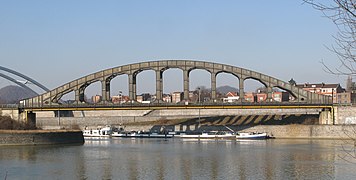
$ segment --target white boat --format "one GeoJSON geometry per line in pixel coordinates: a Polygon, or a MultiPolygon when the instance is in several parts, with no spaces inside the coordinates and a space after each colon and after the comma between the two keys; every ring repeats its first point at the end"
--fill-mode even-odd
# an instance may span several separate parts
{"type": "Polygon", "coordinates": [[[241,132],[236,134],[236,139],[267,139],[268,137],[267,133],[257,133],[245,132],[241,132]]]}
{"type": "Polygon", "coordinates": [[[171,134],[166,134],[152,133],[136,132],[132,131],[134,132],[114,132],[112,135],[112,137],[130,138],[171,138],[174,136],[171,134]]]}
{"type": "Polygon", "coordinates": [[[87,129],[83,130],[83,136],[86,137],[111,137],[112,133],[112,128],[111,126],[107,126],[103,128],[93,129],[87,129]]]}
{"type": "Polygon", "coordinates": [[[206,139],[224,139],[235,138],[236,135],[230,132],[220,132],[212,131],[210,132],[205,132],[197,134],[182,134],[178,137],[185,138],[189,138],[206,139]]]}

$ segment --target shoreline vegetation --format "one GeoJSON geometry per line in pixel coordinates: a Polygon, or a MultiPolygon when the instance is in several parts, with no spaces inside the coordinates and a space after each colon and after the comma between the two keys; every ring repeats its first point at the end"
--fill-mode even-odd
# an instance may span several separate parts
{"type": "Polygon", "coordinates": [[[19,131],[24,132],[28,131],[35,132],[46,132],[61,131],[59,132],[68,131],[76,131],[81,130],[79,126],[77,125],[73,125],[69,128],[62,129],[56,130],[42,130],[42,128],[38,127],[35,125],[29,123],[21,122],[17,121],[13,119],[9,116],[0,116],[0,130],[1,132],[8,131],[19,131]]]}
{"type": "Polygon", "coordinates": [[[35,125],[26,123],[19,122],[13,119],[8,116],[0,116],[0,146],[17,145],[47,145],[70,144],[84,144],[84,139],[82,131],[78,128],[65,129],[51,130],[42,130],[41,128],[37,128],[35,125]]]}
{"type": "Polygon", "coordinates": [[[19,122],[15,120],[8,116],[0,116],[0,130],[41,130],[34,125],[29,123],[19,122]]]}

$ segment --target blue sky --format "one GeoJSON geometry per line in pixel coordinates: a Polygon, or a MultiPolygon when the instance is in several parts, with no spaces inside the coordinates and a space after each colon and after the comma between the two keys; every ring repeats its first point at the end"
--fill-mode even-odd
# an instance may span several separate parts
{"type": "MultiPolygon", "coordinates": [[[[336,27],[319,12],[297,0],[293,1],[278,0],[268,1],[259,0],[255,1],[241,1],[181,0],[177,1],[167,0],[141,1],[137,0],[123,1],[79,1],[50,1],[46,0],[22,1],[8,1],[0,0],[0,64],[4,66],[21,72],[37,80],[51,89],[82,76],[101,70],[122,65],[144,61],[166,59],[184,59],[203,60],[227,64],[261,72],[285,81],[294,78],[298,83],[311,82],[340,83],[344,84],[346,78],[328,74],[323,69],[319,61],[323,60],[332,67],[338,65],[336,56],[325,48],[334,43],[332,37],[337,31],[336,27]]],[[[154,72],[144,72],[139,78],[138,92],[154,92],[154,72]]],[[[180,72],[173,70],[165,74],[166,91],[179,91],[183,85],[171,80],[181,78],[180,72]]],[[[206,72],[200,71],[192,72],[192,86],[201,85],[210,86],[210,77],[206,72]]],[[[234,78],[223,74],[218,80],[218,85],[234,84],[234,78]]],[[[4,79],[0,79],[0,86],[11,84],[4,79]]],[[[125,78],[118,78],[117,84],[125,84],[125,78]]],[[[117,90],[122,89],[126,92],[126,87],[116,87],[117,90]]]]}

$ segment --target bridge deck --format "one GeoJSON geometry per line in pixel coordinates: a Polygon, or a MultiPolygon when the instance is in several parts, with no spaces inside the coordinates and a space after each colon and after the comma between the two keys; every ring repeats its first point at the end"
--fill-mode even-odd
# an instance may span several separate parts
{"type": "Polygon", "coordinates": [[[331,104],[273,104],[275,103],[265,104],[242,103],[236,104],[191,104],[187,105],[181,104],[143,104],[134,103],[130,104],[81,104],[63,105],[43,107],[33,107],[29,108],[20,106],[19,109],[30,111],[53,111],[60,110],[79,111],[83,111],[106,110],[152,110],[173,109],[298,109],[321,108],[330,109],[334,106],[331,104]]]}

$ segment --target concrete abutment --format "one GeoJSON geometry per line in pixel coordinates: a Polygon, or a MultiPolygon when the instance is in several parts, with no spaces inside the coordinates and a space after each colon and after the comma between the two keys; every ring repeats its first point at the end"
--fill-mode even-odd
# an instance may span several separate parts
{"type": "Polygon", "coordinates": [[[94,122],[95,125],[113,122],[120,123],[141,122],[162,120],[166,120],[190,118],[204,117],[227,116],[239,116],[258,115],[262,116],[294,115],[319,115],[319,120],[318,124],[325,125],[333,125],[356,124],[356,106],[334,106],[333,109],[314,108],[276,109],[174,109],[152,110],[107,110],[85,111],[85,117],[82,116],[82,111],[73,111],[73,117],[57,117],[53,111],[23,111],[22,113],[17,109],[0,109],[0,115],[5,116],[9,116],[16,120],[44,126],[49,123],[52,126],[61,124],[73,124],[94,122]]]}
{"type": "Polygon", "coordinates": [[[332,112],[321,108],[317,108],[313,109],[176,109],[154,110],[119,110],[97,111],[85,111],[86,116],[82,117],[79,113],[73,111],[74,117],[53,117],[53,115],[49,113],[37,112],[37,125],[40,127],[69,127],[75,125],[82,126],[101,126],[109,124],[116,125],[122,124],[143,123],[148,123],[158,121],[185,120],[190,120],[194,121],[200,119],[207,119],[222,118],[222,123],[229,120],[223,120],[224,117],[231,118],[230,121],[236,121],[236,125],[242,123],[257,123],[266,124],[268,120],[277,120],[273,123],[283,124],[287,123],[292,124],[298,124],[306,122],[306,124],[333,124],[334,122],[332,118],[332,112]],[[289,122],[282,122],[287,118],[289,122]],[[240,122],[237,121],[241,118],[240,122]]]}
{"type": "Polygon", "coordinates": [[[334,117],[333,115],[333,111],[331,110],[324,110],[320,112],[319,117],[319,124],[322,125],[334,125],[335,123],[334,117]]]}

